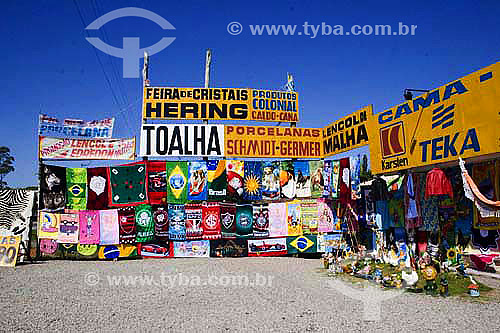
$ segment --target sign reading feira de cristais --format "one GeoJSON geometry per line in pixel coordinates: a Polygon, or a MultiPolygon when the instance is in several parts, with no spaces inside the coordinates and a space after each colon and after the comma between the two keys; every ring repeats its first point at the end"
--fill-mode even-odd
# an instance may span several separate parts
{"type": "Polygon", "coordinates": [[[273,158],[322,158],[322,152],[321,129],[317,128],[304,128],[260,126],[230,126],[226,125],[224,138],[225,144],[225,156],[230,157],[262,157],[273,158]]]}
{"type": "Polygon", "coordinates": [[[500,98],[500,63],[496,63],[464,77],[446,84],[420,96],[379,113],[369,118],[370,151],[371,169],[373,173],[382,173],[457,160],[459,157],[466,158],[500,152],[500,109],[498,105],[500,98]]]}
{"type": "Polygon", "coordinates": [[[373,115],[372,106],[369,105],[345,117],[330,124],[322,129],[323,151],[324,157],[330,156],[344,152],[369,144],[369,138],[367,130],[368,117],[373,115]]]}
{"type": "Polygon", "coordinates": [[[163,87],[145,87],[143,98],[143,119],[212,120],[248,120],[282,122],[299,122],[298,96],[297,92],[263,90],[253,89],[225,88],[185,88],[163,87]]]}

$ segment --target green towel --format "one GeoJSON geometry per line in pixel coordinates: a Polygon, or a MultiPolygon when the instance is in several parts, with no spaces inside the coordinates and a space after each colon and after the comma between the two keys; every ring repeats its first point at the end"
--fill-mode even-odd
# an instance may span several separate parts
{"type": "Polygon", "coordinates": [[[69,209],[82,210],[86,210],[87,184],[87,173],[86,168],[66,168],[67,190],[67,206],[69,209]]]}

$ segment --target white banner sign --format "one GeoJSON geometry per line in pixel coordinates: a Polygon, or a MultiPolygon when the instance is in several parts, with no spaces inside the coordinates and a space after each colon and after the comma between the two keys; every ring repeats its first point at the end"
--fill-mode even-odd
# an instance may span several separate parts
{"type": "Polygon", "coordinates": [[[224,157],[224,125],[202,125],[194,124],[190,125],[156,124],[143,124],[141,129],[140,152],[140,156],[150,156],[154,157],[171,156],[205,156],[224,157]]]}
{"type": "Polygon", "coordinates": [[[39,115],[39,136],[54,137],[77,138],[83,139],[96,138],[111,138],[112,136],[114,124],[114,118],[107,118],[100,120],[86,121],[79,119],[63,119],[63,120],[45,115],[39,115]]]}

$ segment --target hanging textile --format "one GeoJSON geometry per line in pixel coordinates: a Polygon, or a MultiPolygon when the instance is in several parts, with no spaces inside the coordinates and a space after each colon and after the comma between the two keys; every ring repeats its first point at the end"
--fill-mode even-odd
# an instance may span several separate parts
{"type": "Polygon", "coordinates": [[[203,235],[202,220],[202,206],[200,202],[196,204],[185,204],[186,224],[186,239],[190,240],[201,239],[203,235]]]}
{"type": "Polygon", "coordinates": [[[441,169],[437,168],[433,168],[432,170],[427,173],[426,180],[426,187],[425,198],[427,199],[431,196],[447,195],[451,198],[453,198],[453,192],[451,184],[445,174],[441,169]]]}
{"type": "Polygon", "coordinates": [[[226,160],[209,160],[207,163],[208,189],[208,200],[222,201],[226,198],[227,186],[226,164],[226,160]]]}
{"type": "Polygon", "coordinates": [[[439,201],[438,197],[429,197],[431,198],[422,200],[422,224],[419,229],[425,231],[436,231],[439,227],[439,201]]]}
{"type": "Polygon", "coordinates": [[[110,167],[108,169],[108,177],[110,182],[108,204],[112,207],[128,206],[133,205],[144,204],[148,202],[146,188],[146,165],[142,162],[141,162],[130,165],[110,167]]]}
{"type": "Polygon", "coordinates": [[[87,189],[86,190],[87,178],[87,173],[85,168],[66,168],[67,197],[67,203],[66,205],[68,209],[81,210],[86,209],[87,189]]]}
{"type": "Polygon", "coordinates": [[[302,235],[297,237],[287,237],[287,244],[288,254],[307,253],[317,253],[317,235],[302,235]]]}
{"type": "Polygon", "coordinates": [[[57,240],[58,243],[74,244],[78,243],[79,237],[79,213],[67,213],[60,215],[60,219],[59,232],[57,240]]]}
{"type": "Polygon", "coordinates": [[[152,206],[153,213],[154,231],[154,240],[164,241],[168,240],[169,234],[168,213],[168,209],[164,206],[152,206]]]}
{"type": "Polygon", "coordinates": [[[239,237],[251,237],[253,234],[253,209],[252,205],[246,204],[236,205],[236,231],[239,237]]]}
{"type": "Polygon", "coordinates": [[[238,202],[243,198],[244,186],[243,188],[244,166],[244,161],[238,160],[227,160],[226,163],[227,185],[227,199],[238,202]]]}
{"type": "MultiPolygon", "coordinates": [[[[388,188],[387,182],[380,176],[376,175],[372,181],[371,185],[371,194],[375,202],[388,200],[389,197],[388,188]]],[[[425,178],[424,180],[424,186],[425,184],[425,178]]]]}
{"type": "Polygon", "coordinates": [[[99,215],[100,217],[99,211],[92,211],[88,210],[86,211],[79,211],[79,218],[80,222],[79,233],[80,231],[79,238],[79,244],[99,244],[100,238],[100,222],[99,215]]]}
{"type": "Polygon", "coordinates": [[[152,205],[159,205],[166,204],[167,200],[167,182],[166,161],[147,161],[148,194],[149,202],[152,205]]]}
{"type": "Polygon", "coordinates": [[[307,200],[302,200],[300,204],[300,211],[301,213],[300,218],[302,229],[303,234],[313,234],[318,232],[319,207],[317,200],[313,199],[307,200]]]}
{"type": "Polygon", "coordinates": [[[360,162],[360,156],[358,155],[356,156],[351,156],[349,162],[350,166],[351,188],[351,199],[353,200],[357,200],[361,199],[360,178],[361,167],[360,162]]]}
{"type": "Polygon", "coordinates": [[[391,218],[389,212],[388,201],[382,200],[378,201],[377,200],[375,204],[376,220],[375,218],[376,224],[378,229],[383,230],[387,230],[390,228],[391,222],[391,218]]]}
{"type": "Polygon", "coordinates": [[[340,170],[340,162],[339,160],[336,160],[332,161],[332,185],[331,189],[332,197],[333,199],[337,199],[339,196],[339,190],[340,170]]]}
{"type": "Polygon", "coordinates": [[[334,217],[335,213],[332,207],[333,202],[329,199],[318,199],[318,232],[323,233],[332,232],[334,229],[334,217]]]}
{"type": "Polygon", "coordinates": [[[167,202],[174,204],[183,204],[187,201],[187,197],[188,177],[188,169],[187,162],[179,161],[166,161],[167,169],[167,202]]]}
{"type": "Polygon", "coordinates": [[[221,237],[220,209],[220,203],[209,202],[211,203],[203,203],[202,208],[202,219],[203,235],[203,239],[208,240],[220,239],[221,237]]]}
{"type": "Polygon", "coordinates": [[[248,251],[247,240],[243,239],[220,239],[218,240],[214,240],[210,241],[210,257],[248,257],[248,251]]]}
{"type": "Polygon", "coordinates": [[[169,233],[169,240],[181,241],[186,240],[186,221],[185,206],[181,204],[168,204],[168,211],[169,233]]]}
{"type": "Polygon", "coordinates": [[[332,172],[332,168],[333,166],[332,161],[328,160],[329,161],[324,161],[323,172],[323,176],[324,186],[323,190],[322,197],[327,198],[331,197],[332,191],[332,179],[333,181],[332,172]]]}
{"type": "Polygon", "coordinates": [[[390,227],[403,228],[404,226],[404,215],[405,217],[403,201],[401,200],[396,199],[392,199],[388,201],[388,206],[390,218],[391,218],[390,227]]]}
{"type": "Polygon", "coordinates": [[[463,236],[467,237],[471,235],[471,230],[473,219],[473,202],[467,196],[472,192],[466,190],[467,184],[466,185],[467,179],[461,175],[465,170],[465,175],[469,175],[464,163],[463,160],[459,160],[460,168],[456,170],[452,177],[451,181],[453,189],[455,195],[456,209],[456,218],[454,229],[457,234],[460,232],[463,236]]]}
{"type": "Polygon", "coordinates": [[[257,201],[262,200],[262,188],[261,184],[262,176],[262,163],[258,161],[245,161],[244,166],[244,184],[243,188],[244,190],[243,195],[243,199],[249,201],[257,201]]]}
{"type": "Polygon", "coordinates": [[[289,202],[287,205],[287,216],[288,232],[288,236],[293,236],[302,235],[302,226],[300,218],[301,218],[301,208],[300,201],[296,200],[296,201],[289,202]]]}
{"type": "Polygon", "coordinates": [[[136,242],[138,243],[151,242],[154,238],[154,223],[152,209],[151,205],[144,204],[142,205],[138,205],[135,210],[135,218],[137,235],[136,238],[136,242]]]}
{"type": "Polygon", "coordinates": [[[341,158],[340,161],[340,166],[339,189],[339,199],[340,203],[345,205],[351,202],[351,188],[350,184],[351,180],[350,171],[350,158],[341,158]]]}
{"type": "Polygon", "coordinates": [[[189,171],[189,177],[187,199],[189,200],[200,201],[207,200],[207,188],[208,184],[207,177],[207,165],[206,161],[188,161],[189,171]]]}
{"type": "Polygon", "coordinates": [[[376,219],[375,202],[372,197],[371,192],[372,191],[370,186],[365,186],[364,188],[363,186],[361,191],[365,210],[365,217],[366,225],[372,227],[376,226],[376,219]]]}
{"type": "Polygon", "coordinates": [[[61,215],[59,214],[52,213],[40,211],[39,215],[38,236],[39,239],[43,238],[44,239],[52,239],[57,240],[58,238],[61,215]]]}
{"type": "Polygon", "coordinates": [[[405,214],[405,225],[407,229],[411,229],[419,227],[422,225],[421,211],[420,184],[418,179],[419,175],[409,172],[405,180],[404,188],[405,190],[405,205],[406,209],[405,214]]]}
{"type": "Polygon", "coordinates": [[[309,163],[309,167],[311,179],[311,198],[320,198],[323,194],[324,187],[323,168],[323,164],[324,164],[322,160],[310,160],[309,163]]]}
{"type": "Polygon", "coordinates": [[[280,162],[263,162],[262,171],[263,169],[262,182],[262,200],[278,200],[280,197],[280,170],[279,166],[280,162]]]}
{"type": "Polygon", "coordinates": [[[119,244],[119,232],[118,213],[116,209],[112,209],[110,210],[103,210],[99,211],[99,220],[100,224],[99,228],[100,232],[100,238],[99,245],[110,245],[119,244]]]}
{"type": "Polygon", "coordinates": [[[248,257],[263,256],[283,256],[287,254],[287,249],[286,238],[284,237],[282,238],[263,239],[253,240],[248,240],[248,257]]]}
{"type": "Polygon", "coordinates": [[[228,239],[237,238],[236,229],[236,205],[231,203],[221,203],[220,207],[220,211],[221,229],[222,238],[228,239]]]}
{"type": "Polygon", "coordinates": [[[87,209],[92,210],[102,210],[108,208],[108,175],[107,168],[103,167],[97,168],[87,168],[87,189],[88,187],[87,196],[87,209]]]}
{"type": "Polygon", "coordinates": [[[296,198],[306,198],[311,196],[311,182],[309,169],[309,165],[308,161],[295,161],[294,164],[295,179],[296,185],[296,198]]]}
{"type": "Polygon", "coordinates": [[[253,236],[257,238],[265,238],[269,237],[269,212],[267,203],[260,205],[253,205],[253,236]]]}
{"type": "Polygon", "coordinates": [[[45,165],[41,165],[41,176],[40,193],[41,191],[40,200],[40,208],[46,211],[55,212],[64,210],[66,205],[66,171],[64,167],[45,165]]]}
{"type": "Polygon", "coordinates": [[[134,244],[136,241],[136,237],[135,214],[135,207],[119,207],[118,210],[119,230],[119,234],[120,244],[134,244]]]}
{"type": "Polygon", "coordinates": [[[288,232],[287,217],[287,203],[270,203],[268,207],[269,217],[269,237],[276,237],[287,236],[288,232]]]}
{"type": "Polygon", "coordinates": [[[295,181],[294,166],[293,161],[289,160],[285,161],[280,161],[280,178],[281,194],[281,198],[286,199],[292,199],[295,197],[296,187],[295,181]]]}
{"type": "Polygon", "coordinates": [[[496,250],[500,248],[500,234],[499,230],[481,230],[474,227],[472,229],[472,244],[476,247],[482,252],[486,252],[489,250],[494,249],[496,250]]]}

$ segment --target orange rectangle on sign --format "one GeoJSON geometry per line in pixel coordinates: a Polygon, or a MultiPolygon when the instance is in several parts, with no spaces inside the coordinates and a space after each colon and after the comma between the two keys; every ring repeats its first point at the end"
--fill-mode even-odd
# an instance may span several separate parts
{"type": "Polygon", "coordinates": [[[317,128],[296,128],[261,126],[225,126],[225,157],[250,157],[283,158],[322,158],[322,154],[323,150],[322,145],[321,129],[317,128]]]}

